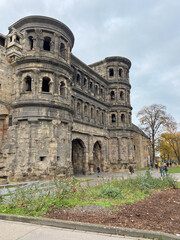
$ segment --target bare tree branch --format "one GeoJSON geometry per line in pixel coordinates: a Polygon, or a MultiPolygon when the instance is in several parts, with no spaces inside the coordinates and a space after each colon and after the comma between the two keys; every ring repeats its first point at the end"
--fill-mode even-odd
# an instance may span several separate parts
{"type": "Polygon", "coordinates": [[[168,122],[170,124],[172,117],[166,113],[166,108],[164,105],[158,104],[154,104],[144,108],[138,112],[137,116],[142,126],[141,127],[143,131],[147,134],[150,139],[152,151],[152,161],[154,164],[155,156],[155,148],[159,137],[159,133],[161,132],[163,126],[168,126],[168,122]]]}

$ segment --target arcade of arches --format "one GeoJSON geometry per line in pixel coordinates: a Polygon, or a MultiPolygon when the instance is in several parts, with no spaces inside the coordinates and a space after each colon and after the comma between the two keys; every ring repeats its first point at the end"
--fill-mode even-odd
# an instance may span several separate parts
{"type": "Polygon", "coordinates": [[[102,146],[100,142],[98,141],[95,142],[92,149],[93,149],[92,153],[93,159],[90,161],[88,161],[86,154],[87,149],[83,141],[82,140],[77,138],[72,141],[72,158],[73,174],[76,175],[80,174],[84,174],[90,171],[89,167],[91,166],[89,165],[93,165],[93,171],[96,172],[98,167],[103,170],[103,161],[102,146]]]}

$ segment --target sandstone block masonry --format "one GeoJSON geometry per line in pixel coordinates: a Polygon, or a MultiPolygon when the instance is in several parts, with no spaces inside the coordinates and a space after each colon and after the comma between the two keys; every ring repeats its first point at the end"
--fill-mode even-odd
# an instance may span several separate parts
{"type": "Polygon", "coordinates": [[[117,171],[128,168],[129,164],[143,167],[148,158],[148,139],[131,121],[131,112],[129,72],[132,63],[125,57],[108,57],[89,66],[81,61],[71,53],[74,42],[74,36],[70,29],[60,21],[48,17],[36,16],[31,16],[21,19],[9,27],[8,36],[0,35],[0,180],[9,182],[16,181],[26,181],[32,179],[52,179],[58,175],[86,174],[95,171],[98,165],[103,171],[117,171]]]}

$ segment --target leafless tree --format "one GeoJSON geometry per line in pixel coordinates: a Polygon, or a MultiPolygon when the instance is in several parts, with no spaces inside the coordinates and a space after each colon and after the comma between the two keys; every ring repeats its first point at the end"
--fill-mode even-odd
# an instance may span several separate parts
{"type": "Polygon", "coordinates": [[[141,124],[141,126],[142,130],[146,133],[150,140],[152,152],[151,162],[154,163],[155,159],[155,151],[156,143],[163,126],[167,126],[168,123],[172,121],[172,117],[166,113],[166,107],[163,105],[158,104],[154,104],[147,107],[145,107],[141,110],[138,112],[137,117],[138,117],[141,124]]]}

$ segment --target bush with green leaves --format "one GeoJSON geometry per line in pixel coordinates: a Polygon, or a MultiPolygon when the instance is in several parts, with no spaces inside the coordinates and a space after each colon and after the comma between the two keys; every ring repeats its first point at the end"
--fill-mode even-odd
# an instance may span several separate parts
{"type": "Polygon", "coordinates": [[[123,198],[123,196],[120,188],[111,184],[106,184],[104,185],[100,188],[98,192],[98,196],[101,198],[105,198],[106,199],[111,198],[115,199],[119,198],[123,198]]]}
{"type": "Polygon", "coordinates": [[[146,175],[139,175],[135,178],[129,178],[126,183],[122,184],[127,186],[130,188],[137,189],[141,189],[139,190],[146,192],[144,193],[149,193],[154,189],[158,189],[169,188],[173,187],[174,178],[170,175],[164,176],[163,178],[159,177],[160,178],[154,178],[148,169],[145,174],[146,175]]]}

